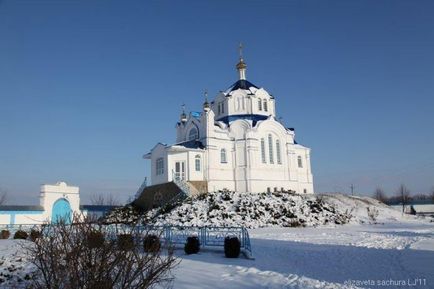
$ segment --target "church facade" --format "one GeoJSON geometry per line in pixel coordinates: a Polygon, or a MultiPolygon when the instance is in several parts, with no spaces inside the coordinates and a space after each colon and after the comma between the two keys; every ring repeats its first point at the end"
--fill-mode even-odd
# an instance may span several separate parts
{"type": "Polygon", "coordinates": [[[143,157],[151,162],[151,180],[153,186],[179,180],[191,183],[204,183],[207,191],[229,190],[243,192],[290,191],[298,193],[314,193],[313,180],[310,157],[310,149],[295,142],[295,129],[285,127],[281,122],[276,119],[276,99],[263,88],[255,85],[246,79],[246,64],[241,56],[237,67],[239,79],[225,91],[218,94],[213,101],[209,102],[206,94],[202,112],[191,112],[187,114],[183,111],[176,126],[176,142],[172,145],[159,143],[148,153],[143,157]]]}

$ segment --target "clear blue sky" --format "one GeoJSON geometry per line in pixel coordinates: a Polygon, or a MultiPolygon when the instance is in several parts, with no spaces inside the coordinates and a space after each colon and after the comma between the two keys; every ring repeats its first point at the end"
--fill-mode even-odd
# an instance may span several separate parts
{"type": "Polygon", "coordinates": [[[371,194],[379,184],[391,195],[402,182],[414,192],[428,192],[434,183],[434,1],[96,1],[24,1],[0,0],[0,187],[8,191],[10,203],[36,203],[40,184],[62,180],[80,186],[85,203],[91,193],[114,193],[124,199],[135,192],[149,172],[150,164],[141,157],[159,141],[170,143],[175,139],[175,126],[183,102],[192,110],[200,110],[205,88],[213,96],[236,81],[237,46],[241,40],[245,47],[244,55],[248,65],[247,78],[254,83],[265,88],[276,97],[278,113],[289,127],[295,127],[297,141],[312,148],[312,162],[316,192],[348,191],[351,183],[355,184],[357,193],[371,194]]]}

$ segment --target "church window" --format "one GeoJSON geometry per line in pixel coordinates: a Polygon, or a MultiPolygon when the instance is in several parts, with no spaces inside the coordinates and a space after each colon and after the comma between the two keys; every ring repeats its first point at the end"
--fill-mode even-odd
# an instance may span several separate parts
{"type": "Polygon", "coordinates": [[[301,168],[303,167],[302,160],[301,156],[298,156],[298,167],[301,168]]]}
{"type": "Polygon", "coordinates": [[[261,111],[262,111],[262,100],[260,99],[258,99],[258,110],[261,111]]]}
{"type": "Polygon", "coordinates": [[[265,101],[264,99],[263,104],[264,111],[268,111],[268,104],[266,99],[265,101]]]}
{"type": "Polygon", "coordinates": [[[272,165],[274,163],[273,146],[273,141],[272,136],[270,133],[268,136],[269,155],[269,161],[272,165]]]}
{"type": "Polygon", "coordinates": [[[279,164],[283,163],[281,161],[281,153],[280,140],[276,140],[276,155],[277,163],[279,164]]]}
{"type": "Polygon", "coordinates": [[[242,110],[245,110],[245,98],[243,97],[241,98],[242,110]]]}
{"type": "Polygon", "coordinates": [[[240,106],[241,98],[237,98],[236,106],[236,110],[239,111],[240,110],[240,106]]]}
{"type": "Polygon", "coordinates": [[[198,131],[195,127],[193,128],[189,131],[188,141],[189,140],[197,140],[199,137],[198,131]]]}
{"type": "Polygon", "coordinates": [[[221,163],[227,163],[227,160],[226,149],[221,149],[221,157],[220,155],[221,159],[221,163]]]}
{"type": "Polygon", "coordinates": [[[221,113],[223,114],[225,110],[224,109],[224,102],[221,102],[221,113]]]}
{"type": "Polygon", "coordinates": [[[164,162],[163,158],[158,158],[156,161],[156,173],[157,175],[161,175],[164,174],[164,162]]]}
{"type": "Polygon", "coordinates": [[[197,171],[201,171],[201,157],[198,155],[196,155],[195,158],[195,170],[197,171]]]}
{"type": "Polygon", "coordinates": [[[266,163],[266,159],[265,144],[265,139],[263,138],[261,138],[261,153],[262,163],[266,163]]]}
{"type": "Polygon", "coordinates": [[[307,190],[305,189],[303,190],[304,194],[307,194],[307,190]]]}

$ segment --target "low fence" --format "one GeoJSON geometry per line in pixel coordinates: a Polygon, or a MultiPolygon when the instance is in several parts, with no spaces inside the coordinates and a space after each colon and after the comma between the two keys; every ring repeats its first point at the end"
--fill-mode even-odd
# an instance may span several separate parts
{"type": "MultiPolygon", "coordinates": [[[[251,259],[253,258],[252,249],[248,232],[246,228],[242,227],[205,227],[183,226],[131,226],[123,224],[112,224],[100,226],[109,234],[114,237],[120,234],[133,232],[132,230],[136,231],[139,235],[154,234],[158,236],[166,243],[176,245],[184,245],[188,237],[193,236],[198,236],[202,248],[223,247],[225,238],[229,236],[235,236],[240,240],[241,246],[241,251],[247,258],[251,259]]],[[[7,229],[13,234],[16,230],[20,230],[29,231],[33,229],[40,230],[42,226],[37,224],[31,225],[22,225],[17,224],[13,225],[0,225],[0,230],[7,229]]],[[[50,227],[56,225],[43,225],[44,229],[49,231],[50,227]]]]}

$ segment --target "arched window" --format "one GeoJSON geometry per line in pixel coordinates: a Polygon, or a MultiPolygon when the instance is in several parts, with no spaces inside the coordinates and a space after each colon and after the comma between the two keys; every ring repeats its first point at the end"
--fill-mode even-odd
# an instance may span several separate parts
{"type": "Polygon", "coordinates": [[[197,171],[201,171],[201,159],[200,155],[196,155],[195,158],[195,170],[197,171]]]}
{"type": "Polygon", "coordinates": [[[156,161],[156,175],[160,175],[164,174],[164,159],[162,158],[158,158],[156,161]]]}
{"type": "Polygon", "coordinates": [[[222,148],[224,149],[221,149],[221,163],[227,163],[227,160],[226,149],[222,148]]]}
{"type": "Polygon", "coordinates": [[[265,139],[263,138],[261,138],[261,155],[262,163],[266,163],[266,159],[265,144],[265,139]]]}
{"type": "Polygon", "coordinates": [[[272,165],[274,163],[273,146],[273,141],[272,136],[270,133],[268,136],[269,155],[269,161],[272,165]]]}
{"type": "Polygon", "coordinates": [[[301,168],[303,167],[302,159],[301,156],[298,156],[298,167],[301,168]]]}
{"type": "Polygon", "coordinates": [[[199,136],[197,128],[194,127],[189,131],[188,140],[196,140],[200,137],[199,136]]]}
{"type": "Polygon", "coordinates": [[[260,99],[258,99],[258,110],[261,111],[262,111],[262,100],[260,99]]]}
{"type": "Polygon", "coordinates": [[[265,100],[264,99],[263,104],[264,111],[268,111],[268,109],[267,100],[265,100]]]}
{"type": "Polygon", "coordinates": [[[279,164],[283,163],[281,161],[281,153],[280,140],[277,139],[276,142],[276,153],[277,163],[279,164]]]}

